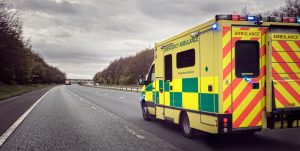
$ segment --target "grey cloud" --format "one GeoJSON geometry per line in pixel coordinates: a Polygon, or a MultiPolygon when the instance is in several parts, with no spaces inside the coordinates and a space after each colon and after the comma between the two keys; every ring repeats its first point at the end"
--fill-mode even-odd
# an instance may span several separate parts
{"type": "MultiPolygon", "coordinates": [[[[91,77],[97,72],[105,68],[113,59],[134,54],[139,51],[149,47],[153,47],[155,42],[160,41],[173,35],[183,31],[211,18],[216,14],[229,14],[235,11],[241,11],[245,5],[245,1],[239,0],[188,0],[184,1],[180,0],[127,0],[125,1],[113,0],[15,0],[8,0],[12,7],[18,9],[22,15],[24,22],[24,33],[26,37],[30,37],[33,45],[34,50],[43,55],[47,62],[56,66],[66,72],[69,78],[81,78],[91,77]]],[[[248,2],[248,7],[251,12],[263,11],[269,9],[267,6],[279,7],[283,4],[282,0],[263,1],[261,0],[253,0],[248,2]]]]}
{"type": "Polygon", "coordinates": [[[36,11],[45,12],[51,14],[55,14],[72,15],[76,15],[80,13],[80,9],[77,9],[81,7],[79,4],[71,3],[67,1],[57,2],[54,0],[19,0],[14,2],[13,1],[14,6],[19,9],[22,10],[29,11],[36,11]]]}
{"type": "Polygon", "coordinates": [[[53,35],[57,38],[64,38],[71,37],[71,33],[67,31],[63,31],[59,33],[54,34],[56,35],[53,35]]]}

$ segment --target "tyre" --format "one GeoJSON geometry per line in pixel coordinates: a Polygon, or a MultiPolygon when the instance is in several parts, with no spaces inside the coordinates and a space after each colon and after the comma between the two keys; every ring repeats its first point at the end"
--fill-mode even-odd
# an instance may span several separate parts
{"type": "Polygon", "coordinates": [[[181,117],[181,122],[180,126],[181,124],[181,129],[183,133],[184,136],[188,138],[193,138],[195,135],[195,131],[194,129],[190,127],[190,124],[189,119],[186,113],[183,113],[181,117]]]}
{"type": "Polygon", "coordinates": [[[150,116],[149,113],[148,108],[144,102],[142,105],[142,110],[143,118],[145,121],[149,121],[150,120],[150,116]]]}

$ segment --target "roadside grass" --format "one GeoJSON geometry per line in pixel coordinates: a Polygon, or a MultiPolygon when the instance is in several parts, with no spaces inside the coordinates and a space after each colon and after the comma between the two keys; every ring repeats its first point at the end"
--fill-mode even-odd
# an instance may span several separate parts
{"type": "Polygon", "coordinates": [[[0,101],[2,101],[9,98],[20,95],[26,93],[36,90],[52,86],[55,86],[52,84],[32,84],[30,85],[0,85],[0,101]]]}

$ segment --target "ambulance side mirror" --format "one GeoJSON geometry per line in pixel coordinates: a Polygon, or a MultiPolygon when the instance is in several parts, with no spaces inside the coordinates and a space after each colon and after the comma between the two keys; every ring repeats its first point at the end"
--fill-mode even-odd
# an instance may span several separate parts
{"type": "Polygon", "coordinates": [[[143,76],[139,76],[138,80],[138,84],[141,85],[147,85],[145,84],[148,82],[144,81],[144,77],[143,76]]]}

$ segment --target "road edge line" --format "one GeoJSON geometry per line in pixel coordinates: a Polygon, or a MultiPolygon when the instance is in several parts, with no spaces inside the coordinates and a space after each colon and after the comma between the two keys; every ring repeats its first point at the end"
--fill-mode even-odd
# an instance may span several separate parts
{"type": "Polygon", "coordinates": [[[56,87],[54,87],[49,90],[42,96],[27,110],[13,125],[8,128],[2,136],[0,136],[0,148],[4,143],[9,137],[16,129],[24,120],[34,108],[49,92],[54,88],[56,87]]]}

